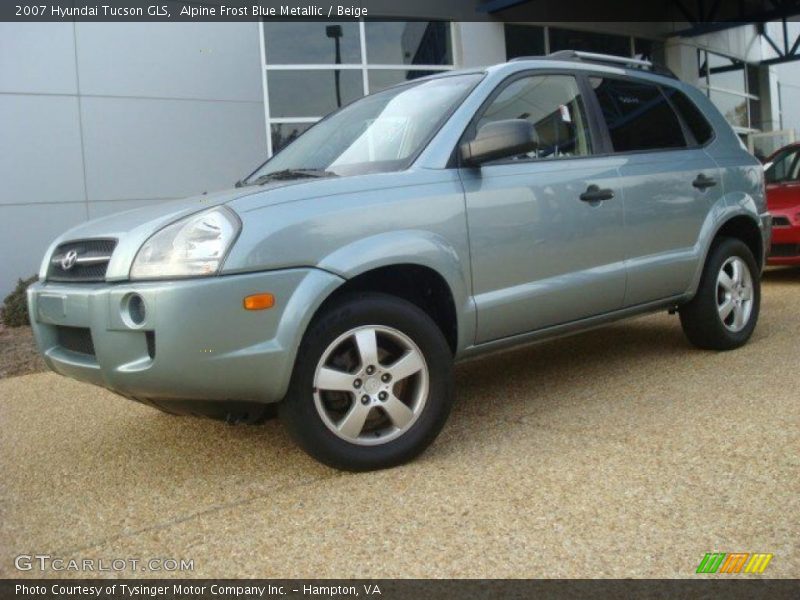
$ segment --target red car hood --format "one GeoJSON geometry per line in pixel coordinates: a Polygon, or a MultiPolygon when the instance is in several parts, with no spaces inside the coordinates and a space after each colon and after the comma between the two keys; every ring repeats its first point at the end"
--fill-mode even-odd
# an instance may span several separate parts
{"type": "Polygon", "coordinates": [[[800,208],[800,183],[791,183],[787,184],[771,184],[767,186],[767,199],[768,209],[773,210],[782,210],[794,208],[800,208]]]}

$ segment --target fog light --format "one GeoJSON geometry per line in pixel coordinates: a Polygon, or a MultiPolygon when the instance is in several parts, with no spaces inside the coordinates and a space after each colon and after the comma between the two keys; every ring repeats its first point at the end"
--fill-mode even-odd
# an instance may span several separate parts
{"type": "Polygon", "coordinates": [[[274,296],[269,293],[262,293],[260,294],[256,294],[245,297],[243,301],[243,305],[246,310],[262,310],[272,308],[274,305],[274,296]]]}
{"type": "Polygon", "coordinates": [[[129,317],[132,323],[137,326],[143,324],[146,318],[146,307],[143,298],[137,294],[132,294],[128,297],[127,308],[129,317]]]}

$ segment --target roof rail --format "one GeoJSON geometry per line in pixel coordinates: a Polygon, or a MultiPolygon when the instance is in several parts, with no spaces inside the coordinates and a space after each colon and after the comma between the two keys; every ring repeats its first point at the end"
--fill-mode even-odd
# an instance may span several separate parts
{"type": "Polygon", "coordinates": [[[508,62],[514,62],[535,59],[575,61],[599,64],[603,64],[616,65],[629,68],[648,70],[654,73],[677,79],[677,76],[668,68],[658,65],[654,65],[652,61],[621,56],[587,52],[572,50],[562,50],[543,56],[523,56],[512,59],[508,62]]]}

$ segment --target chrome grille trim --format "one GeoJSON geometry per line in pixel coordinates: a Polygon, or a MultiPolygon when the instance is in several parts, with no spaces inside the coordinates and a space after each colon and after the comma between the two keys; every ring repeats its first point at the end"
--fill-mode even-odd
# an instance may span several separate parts
{"type": "Polygon", "coordinates": [[[58,246],[50,260],[46,279],[51,281],[74,282],[93,282],[104,281],[107,268],[117,243],[116,239],[91,239],[66,242],[58,246]]]}

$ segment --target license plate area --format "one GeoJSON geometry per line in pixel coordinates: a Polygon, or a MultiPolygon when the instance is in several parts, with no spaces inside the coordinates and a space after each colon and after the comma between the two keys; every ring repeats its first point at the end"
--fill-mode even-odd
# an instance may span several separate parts
{"type": "Polygon", "coordinates": [[[37,300],[38,313],[39,321],[49,323],[59,323],[63,321],[66,316],[66,295],[57,294],[40,294],[37,300]]]}

